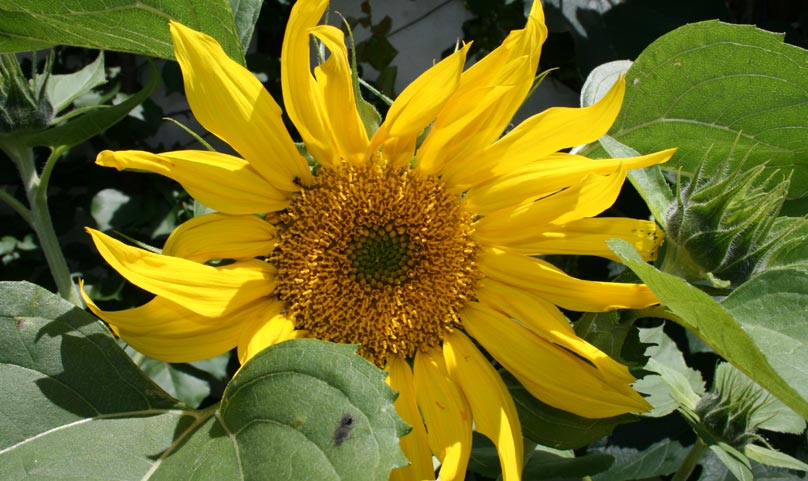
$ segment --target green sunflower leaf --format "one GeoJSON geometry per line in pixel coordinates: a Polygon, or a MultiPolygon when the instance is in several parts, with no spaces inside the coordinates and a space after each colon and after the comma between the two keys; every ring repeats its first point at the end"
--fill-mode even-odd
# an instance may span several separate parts
{"type": "MultiPolygon", "coordinates": [[[[355,346],[328,343],[312,339],[300,339],[282,343],[265,350],[245,365],[227,387],[221,404],[220,420],[232,437],[227,442],[237,444],[239,454],[246,479],[269,479],[353,480],[387,480],[391,469],[408,463],[399,449],[398,437],[407,431],[391,403],[398,395],[384,383],[385,373],[355,353],[355,346]]],[[[163,479],[177,479],[170,476],[163,479]]]]}
{"type": "Polygon", "coordinates": [[[171,445],[177,426],[182,422],[196,420],[182,410],[176,401],[166,394],[141,373],[97,319],[42,288],[28,283],[2,282],[0,286],[0,380],[4,393],[0,400],[0,469],[4,479],[136,479],[147,472],[161,452],[171,445]]]}
{"type": "Polygon", "coordinates": [[[186,363],[173,364],[149,358],[135,351],[131,347],[127,347],[126,351],[143,372],[147,374],[152,380],[173,397],[192,407],[198,407],[204,400],[210,396],[214,387],[224,386],[226,375],[226,368],[229,358],[229,352],[208,360],[186,363]]]}
{"type": "MultiPolygon", "coordinates": [[[[702,467],[702,473],[698,481],[738,481],[738,479],[714,453],[710,450],[699,463],[702,467]]],[[[803,479],[797,472],[780,468],[764,465],[752,460],[751,465],[751,471],[754,481],[792,481],[803,479]]]]}
{"type": "Polygon", "coordinates": [[[242,50],[246,52],[251,40],[258,17],[260,13],[263,0],[229,0],[235,23],[236,30],[241,44],[242,50]]]}
{"type": "MultiPolygon", "coordinates": [[[[609,133],[614,139],[644,153],[671,147],[679,149],[673,159],[662,166],[664,170],[690,176],[703,158],[727,159],[734,153],[748,153],[746,166],[766,163],[768,170],[794,171],[788,198],[808,197],[808,89],[808,51],[782,43],[783,36],[744,25],[729,25],[714,20],[683,26],[660,38],[644,50],[631,67],[627,76],[627,91],[620,114],[609,133]]],[[[742,162],[743,156],[737,155],[735,161],[742,162]]]]}
{"type": "MultiPolygon", "coordinates": [[[[765,355],[774,369],[780,373],[803,398],[808,399],[808,385],[805,381],[808,377],[808,329],[806,329],[806,309],[808,305],[808,267],[787,269],[772,269],[755,276],[732,292],[721,304],[737,321],[765,355]]],[[[789,431],[787,424],[774,430],[788,432],[801,432],[805,424],[798,421],[789,431]]]]}
{"type": "Polygon", "coordinates": [[[793,457],[781,452],[754,444],[750,444],[744,447],[744,452],[749,458],[766,465],[808,472],[808,465],[793,457]]]}
{"type": "Polygon", "coordinates": [[[156,86],[159,78],[159,74],[156,68],[152,63],[149,81],[143,89],[116,105],[99,107],[74,118],[62,124],[46,130],[16,135],[15,142],[21,145],[32,146],[46,146],[54,148],[63,147],[70,147],[81,143],[99,134],[121,120],[131,111],[146,100],[156,86]]]}
{"type": "Polygon", "coordinates": [[[108,480],[251,480],[294,479],[387,481],[391,469],[406,463],[398,447],[398,438],[405,430],[392,405],[395,394],[385,383],[383,372],[354,353],[354,347],[311,340],[292,340],[265,350],[244,366],[225,391],[223,404],[197,411],[183,406],[160,389],[139,370],[96,318],[32,283],[0,283],[0,382],[5,393],[0,399],[0,467],[4,480],[57,479],[108,480]]]}
{"type": "Polygon", "coordinates": [[[645,353],[649,358],[645,369],[656,374],[646,376],[635,382],[634,389],[649,396],[645,399],[654,407],[652,411],[646,414],[652,417],[660,417],[670,414],[683,405],[693,410],[700,398],[705,392],[705,386],[701,374],[697,371],[687,366],[682,353],[678,348],[673,340],[664,333],[663,326],[651,328],[640,328],[640,338],[642,342],[649,345],[645,353]]]}
{"type": "Polygon", "coordinates": [[[50,75],[46,84],[47,97],[53,106],[56,113],[60,112],[70,105],[80,96],[91,91],[94,88],[106,83],[105,66],[103,52],[94,61],[78,71],[70,74],[54,74],[50,75]]]}
{"type": "Polygon", "coordinates": [[[785,355],[782,351],[763,353],[756,343],[727,309],[707,294],[677,277],[659,271],[644,261],[632,246],[623,240],[613,239],[607,242],[610,247],[623,261],[630,268],[652,289],[659,299],[661,304],[685,327],[697,335],[728,361],[804,418],[808,419],[808,402],[802,393],[805,387],[795,388],[804,384],[804,375],[796,376],[792,370],[778,369],[776,358],[785,355]]]}
{"type": "Polygon", "coordinates": [[[649,479],[673,473],[681,466],[688,454],[688,449],[682,446],[679,442],[666,439],[656,443],[643,450],[616,446],[611,446],[600,448],[595,448],[594,452],[612,456],[614,460],[612,468],[605,472],[593,476],[593,481],[618,481],[642,479],[649,479]]]}
{"type": "MultiPolygon", "coordinates": [[[[102,0],[86,0],[67,2],[56,0],[42,0],[34,2],[20,2],[16,0],[0,0],[0,52],[17,52],[44,49],[57,44],[126,52],[170,59],[174,59],[168,24],[169,19],[175,19],[190,27],[208,34],[217,39],[229,56],[241,63],[245,63],[241,39],[234,18],[231,2],[227,0],[120,0],[113,2],[102,0]]],[[[255,21],[248,7],[254,2],[244,1],[244,6],[237,4],[242,38],[247,34],[246,24],[255,21]]]]}
{"type": "MultiPolygon", "coordinates": [[[[580,478],[602,472],[608,469],[615,460],[607,454],[589,454],[576,457],[572,450],[560,451],[537,444],[532,451],[528,450],[522,476],[522,481],[556,480],[562,478],[580,478]]],[[[492,479],[500,479],[502,473],[500,460],[494,443],[481,434],[474,432],[472,450],[468,469],[473,472],[492,479]]]]}

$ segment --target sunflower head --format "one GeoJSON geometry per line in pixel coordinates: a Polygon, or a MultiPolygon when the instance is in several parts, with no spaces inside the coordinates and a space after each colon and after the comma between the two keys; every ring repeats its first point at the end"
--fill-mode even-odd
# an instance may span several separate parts
{"type": "Polygon", "coordinates": [[[476,248],[472,235],[472,216],[462,209],[458,195],[448,192],[439,180],[413,170],[377,161],[358,166],[346,165],[322,170],[311,185],[293,196],[290,206],[280,214],[278,228],[280,240],[269,261],[277,266],[280,282],[276,295],[288,305],[289,313],[298,327],[321,339],[359,344],[361,354],[383,367],[389,354],[410,357],[417,351],[439,346],[445,332],[459,326],[459,311],[472,298],[476,280],[480,275],[475,265],[476,248]]]}
{"type": "Polygon", "coordinates": [[[594,160],[561,150],[597,140],[615,122],[626,86],[621,78],[599,103],[583,109],[554,108],[532,116],[511,130],[506,129],[535,82],[541,48],[547,33],[540,1],[534,2],[523,29],[511,32],[499,47],[466,70],[468,43],[427,70],[400,93],[375,131],[362,122],[343,31],[320,23],[328,1],[300,0],[293,6],[282,46],[281,78],[285,108],[316,168],[311,168],[283,124],[281,108],[251,73],[227,57],[214,39],[174,22],[170,27],[191,110],[204,127],[228,143],[238,155],[189,150],[156,154],[135,151],[101,152],[97,164],[147,170],[171,177],[215,213],[199,216],[177,227],[159,255],[123,244],[92,230],[100,254],[128,279],[156,296],[147,304],[127,311],[103,312],[85,295],[89,307],[134,347],[151,356],[172,361],[203,359],[236,347],[242,363],[270,345],[303,336],[361,345],[359,352],[389,373],[388,384],[401,393],[394,406],[413,431],[399,440],[412,465],[392,472],[391,480],[435,479],[432,456],[440,461],[439,479],[462,479],[469,460],[473,428],[496,443],[506,481],[520,480],[523,458],[522,433],[512,397],[484,350],[541,401],[585,417],[601,418],[650,409],[648,403],[629,386],[634,380],[628,369],[576,335],[560,308],[593,312],[650,306],[658,301],[646,285],[584,281],[570,276],[543,259],[548,254],[593,255],[615,259],[605,241],[615,237],[629,240],[647,260],[655,257],[660,240],[655,223],[643,220],[596,217],[615,201],[628,170],[667,161],[673,150],[631,158],[594,160]],[[312,70],[310,62],[312,40],[327,52],[326,59],[312,70]],[[210,265],[211,259],[230,259],[228,264],[210,265]]]}

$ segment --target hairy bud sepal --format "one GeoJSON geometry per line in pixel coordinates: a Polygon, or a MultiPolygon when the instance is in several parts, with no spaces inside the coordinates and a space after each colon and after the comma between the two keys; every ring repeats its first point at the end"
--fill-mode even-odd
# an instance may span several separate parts
{"type": "Polygon", "coordinates": [[[668,246],[663,269],[691,281],[707,281],[718,287],[728,287],[745,282],[775,240],[769,238],[769,232],[783,204],[789,185],[790,178],[776,171],[767,174],[765,164],[743,170],[743,163],[726,163],[717,171],[708,168],[708,161],[702,161],[689,183],[683,188],[678,189],[676,201],[670,207],[666,216],[668,246]]]}

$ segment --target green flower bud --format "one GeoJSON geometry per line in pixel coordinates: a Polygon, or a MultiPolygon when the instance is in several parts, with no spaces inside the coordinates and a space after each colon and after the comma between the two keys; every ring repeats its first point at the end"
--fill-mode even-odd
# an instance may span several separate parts
{"type": "Polygon", "coordinates": [[[759,165],[748,170],[736,165],[734,169],[727,163],[721,172],[707,173],[704,160],[688,185],[678,191],[676,200],[667,213],[667,232],[668,248],[663,269],[690,280],[709,280],[715,284],[723,286],[736,285],[747,279],[771,245],[773,240],[768,238],[769,232],[783,204],[790,179],[777,172],[765,176],[765,165],[759,165]]]}
{"type": "MultiPolygon", "coordinates": [[[[43,129],[49,126],[54,114],[54,110],[46,94],[46,86],[52,64],[51,56],[46,63],[45,70],[41,75],[34,72],[31,79],[26,78],[15,55],[11,54],[0,55],[0,134],[43,129]]],[[[34,57],[34,66],[37,58],[34,57]]]]}
{"type": "Polygon", "coordinates": [[[756,433],[759,426],[764,420],[756,414],[774,401],[771,396],[730,364],[722,363],[717,368],[713,389],[704,395],[697,404],[695,411],[701,420],[702,425],[714,435],[740,451],[752,441],[761,439],[756,433]]]}

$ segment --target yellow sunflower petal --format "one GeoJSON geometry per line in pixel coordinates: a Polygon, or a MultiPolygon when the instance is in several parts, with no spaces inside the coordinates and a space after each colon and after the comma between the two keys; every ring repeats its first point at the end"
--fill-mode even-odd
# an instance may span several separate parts
{"type": "Polygon", "coordinates": [[[485,278],[480,281],[475,293],[480,302],[490,306],[496,306],[503,305],[512,306],[514,310],[508,312],[520,320],[530,329],[539,334],[548,331],[559,332],[570,335],[574,335],[574,331],[569,321],[556,305],[535,294],[518,287],[513,287],[491,278],[485,278]],[[531,314],[524,320],[521,315],[525,310],[531,314]]]}
{"type": "Polygon", "coordinates": [[[511,287],[488,278],[483,280],[476,294],[480,304],[511,317],[535,334],[553,343],[563,347],[589,361],[600,369],[606,371],[617,379],[623,379],[626,384],[635,380],[627,368],[584,340],[577,336],[564,315],[553,305],[519,287],[511,287]]]}
{"type": "Polygon", "coordinates": [[[385,370],[389,373],[387,383],[400,394],[394,403],[397,414],[413,428],[408,434],[400,438],[401,449],[410,461],[411,465],[393,470],[390,475],[390,481],[396,481],[431,480],[435,479],[434,471],[432,463],[432,453],[430,449],[424,424],[416,402],[416,393],[411,369],[406,360],[399,356],[391,356],[388,360],[385,370]]]}
{"type": "Polygon", "coordinates": [[[143,169],[160,174],[179,182],[193,197],[212,209],[229,214],[250,214],[270,212],[284,209],[289,203],[288,194],[279,191],[256,172],[247,161],[226,154],[204,151],[181,151],[157,154],[140,151],[106,151],[99,153],[96,161],[98,165],[120,169],[143,169]]]}
{"type": "Polygon", "coordinates": [[[281,109],[255,76],[251,72],[228,57],[217,42],[212,37],[188,28],[172,20],[170,24],[175,55],[182,69],[186,95],[195,117],[202,126],[229,144],[245,158],[266,180],[279,189],[292,192],[299,190],[295,178],[306,184],[312,178],[307,163],[299,153],[283,123],[281,109]]]}
{"type": "Polygon", "coordinates": [[[391,138],[412,136],[418,134],[432,122],[437,114],[457,87],[465,61],[467,52],[472,44],[468,43],[452,54],[439,62],[423,73],[403,90],[390,107],[382,124],[374,136],[371,143],[371,150],[375,151],[380,146],[391,138]]]}
{"type": "Polygon", "coordinates": [[[276,230],[272,224],[254,215],[235,216],[215,213],[194,217],[177,227],[168,238],[163,248],[163,255],[179,257],[202,263],[215,259],[226,259],[245,260],[267,255],[272,252],[277,242],[276,230]]]}
{"type": "Polygon", "coordinates": [[[542,8],[540,2],[534,2],[524,29],[511,32],[501,45],[462,74],[459,86],[439,113],[430,133],[417,153],[417,167],[426,173],[437,174],[447,165],[457,162],[465,163],[465,158],[469,153],[481,150],[499,137],[523,101],[534,81],[541,47],[547,35],[542,8]]]}
{"type": "Polygon", "coordinates": [[[493,180],[475,186],[469,190],[464,199],[469,210],[481,214],[489,213],[510,206],[516,206],[533,201],[579,182],[588,174],[606,175],[619,169],[622,164],[628,170],[649,166],[667,161],[674,154],[675,148],[652,154],[629,158],[607,159],[591,159],[581,156],[563,153],[553,154],[541,160],[527,164],[515,170],[504,171],[493,180]],[[520,193],[521,197],[516,198],[512,197],[514,192],[520,193]]]}
{"type": "Polygon", "coordinates": [[[643,398],[629,387],[624,378],[615,378],[608,372],[602,371],[569,351],[547,341],[505,316],[477,303],[469,303],[461,314],[464,328],[533,395],[547,404],[589,418],[604,418],[626,413],[647,411],[650,407],[643,398]]]}
{"type": "Polygon", "coordinates": [[[297,2],[292,9],[283,42],[281,57],[281,77],[285,106],[289,116],[297,128],[309,151],[319,163],[328,167],[333,166],[340,158],[356,162],[362,161],[367,149],[367,136],[356,109],[349,65],[341,32],[334,28],[317,26],[328,4],[328,0],[318,0],[307,2],[297,2]],[[316,34],[329,48],[331,57],[317,71],[317,79],[312,74],[310,64],[310,34],[316,34]],[[328,98],[324,98],[324,92],[328,92],[328,98]]]}
{"type": "Polygon", "coordinates": [[[213,267],[180,258],[157,254],[123,244],[100,232],[88,228],[98,251],[111,266],[129,281],[150,292],[163,297],[205,317],[219,317],[269,295],[276,286],[275,269],[265,262],[254,260],[236,263],[221,267],[213,267]]]}
{"type": "Polygon", "coordinates": [[[457,384],[449,378],[443,357],[438,349],[417,352],[414,361],[414,383],[417,402],[426,425],[428,439],[433,453],[442,462],[439,472],[439,480],[444,481],[459,481],[464,479],[471,449],[472,437],[472,417],[467,401],[457,384]]]}
{"type": "MultiPolygon", "coordinates": [[[[205,318],[179,305],[159,296],[139,307],[120,311],[105,311],[100,309],[85,292],[82,285],[81,293],[87,305],[92,312],[109,324],[115,333],[135,349],[150,357],[168,362],[187,362],[210,358],[228,351],[236,346],[246,316],[244,310],[216,319],[205,318]]],[[[250,309],[259,313],[265,306],[260,302],[250,309]]]]}
{"type": "Polygon", "coordinates": [[[606,258],[618,262],[622,262],[607,246],[606,241],[615,238],[623,239],[633,244],[646,261],[655,260],[664,235],[655,222],[628,218],[588,218],[571,222],[564,225],[538,229],[526,229],[521,236],[512,236],[508,239],[497,239],[498,243],[514,252],[530,255],[592,255],[606,258]]]}
{"type": "Polygon", "coordinates": [[[506,173],[568,147],[594,142],[607,132],[619,113],[625,90],[625,82],[621,78],[598,103],[586,108],[575,108],[557,107],[548,109],[527,119],[490,146],[473,153],[463,161],[447,166],[443,173],[447,183],[468,186],[493,178],[502,173],[506,173]]]}
{"type": "Polygon", "coordinates": [[[520,481],[524,456],[524,449],[520,423],[513,400],[500,376],[488,361],[462,332],[455,330],[444,337],[443,351],[447,369],[450,376],[460,387],[467,399],[473,416],[476,431],[485,435],[495,443],[501,464],[503,481],[520,481]]]}
{"type": "Polygon", "coordinates": [[[284,303],[280,301],[275,301],[268,310],[247,320],[238,342],[238,354],[239,360],[242,365],[258,353],[270,346],[294,337],[295,327],[294,322],[281,312],[284,307],[284,303]]]}
{"type": "Polygon", "coordinates": [[[559,269],[540,259],[504,251],[500,249],[483,248],[478,256],[477,262],[483,274],[511,286],[522,287],[529,291],[539,295],[565,309],[587,312],[603,312],[616,309],[637,309],[646,307],[659,303],[651,290],[645,284],[631,284],[580,280],[567,275],[559,269]]]}
{"type": "Polygon", "coordinates": [[[330,125],[330,131],[333,137],[333,141],[346,160],[356,163],[364,160],[368,146],[368,140],[367,133],[357,110],[352,80],[351,68],[342,31],[335,27],[327,25],[322,25],[313,28],[310,33],[320,40],[331,53],[327,60],[315,69],[315,75],[330,125]]]}
{"type": "MultiPolygon", "coordinates": [[[[475,236],[482,242],[489,245],[507,245],[511,242],[524,237],[532,232],[542,232],[548,224],[563,224],[586,217],[592,217],[601,213],[614,203],[623,185],[627,171],[622,168],[606,176],[592,174],[587,176],[579,183],[569,188],[533,202],[522,205],[516,208],[507,208],[487,214],[475,224],[475,236]]],[[[509,193],[512,198],[522,198],[527,194],[519,191],[514,191],[509,193]]],[[[508,195],[507,191],[502,193],[508,195]]]]}

